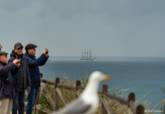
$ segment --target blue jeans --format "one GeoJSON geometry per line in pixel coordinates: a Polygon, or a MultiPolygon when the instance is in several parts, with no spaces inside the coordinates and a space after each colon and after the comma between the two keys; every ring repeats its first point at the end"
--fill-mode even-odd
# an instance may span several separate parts
{"type": "Polygon", "coordinates": [[[24,91],[22,92],[16,92],[16,94],[13,100],[12,114],[17,114],[17,111],[20,112],[18,114],[24,114],[24,95],[25,97],[24,91]]]}
{"type": "Polygon", "coordinates": [[[33,107],[35,104],[38,93],[39,92],[39,88],[36,88],[32,87],[30,92],[29,95],[27,109],[27,114],[32,114],[33,108],[33,107]]]}

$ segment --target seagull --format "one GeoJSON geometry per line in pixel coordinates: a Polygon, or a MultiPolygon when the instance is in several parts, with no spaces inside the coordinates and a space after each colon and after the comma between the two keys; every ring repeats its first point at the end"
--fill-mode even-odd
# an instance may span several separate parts
{"type": "Polygon", "coordinates": [[[99,106],[99,96],[98,94],[99,84],[101,81],[110,80],[110,77],[107,75],[106,75],[99,71],[95,71],[90,75],[89,80],[86,87],[78,99],[75,100],[68,104],[63,108],[56,112],[50,113],[53,114],[92,114],[96,111],[99,106]]]}

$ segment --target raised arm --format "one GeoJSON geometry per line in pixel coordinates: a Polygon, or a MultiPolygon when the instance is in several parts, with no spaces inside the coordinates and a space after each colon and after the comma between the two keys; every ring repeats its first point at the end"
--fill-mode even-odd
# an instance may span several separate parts
{"type": "Polygon", "coordinates": [[[0,66],[0,76],[6,76],[4,74],[8,73],[10,70],[11,72],[11,70],[16,68],[16,65],[14,63],[10,63],[5,66],[0,66]]]}
{"type": "Polygon", "coordinates": [[[46,57],[43,53],[39,58],[35,59],[33,59],[27,56],[25,56],[25,58],[30,66],[41,66],[45,64],[49,57],[46,57]]]}
{"type": "Polygon", "coordinates": [[[40,66],[44,65],[47,61],[49,57],[50,56],[46,56],[43,54],[37,59],[39,66],[40,66]]]}

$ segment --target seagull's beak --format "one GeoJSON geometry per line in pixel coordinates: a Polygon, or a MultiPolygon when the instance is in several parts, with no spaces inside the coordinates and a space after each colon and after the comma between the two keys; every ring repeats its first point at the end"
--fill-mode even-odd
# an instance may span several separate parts
{"type": "Polygon", "coordinates": [[[104,76],[103,80],[111,80],[111,77],[108,75],[104,74],[104,76]]]}

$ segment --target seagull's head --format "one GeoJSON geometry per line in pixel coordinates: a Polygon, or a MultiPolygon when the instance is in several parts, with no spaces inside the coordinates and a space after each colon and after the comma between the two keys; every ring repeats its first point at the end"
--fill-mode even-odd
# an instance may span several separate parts
{"type": "Polygon", "coordinates": [[[89,78],[89,80],[85,90],[84,91],[82,95],[83,98],[87,100],[87,102],[93,100],[94,98],[97,102],[96,98],[97,100],[98,95],[97,94],[99,87],[100,82],[108,80],[110,80],[110,77],[107,75],[99,71],[96,71],[92,72],[89,78]]]}
{"type": "Polygon", "coordinates": [[[89,81],[101,82],[102,81],[110,80],[110,76],[108,76],[108,75],[103,73],[99,71],[94,71],[90,76],[89,81]]]}

